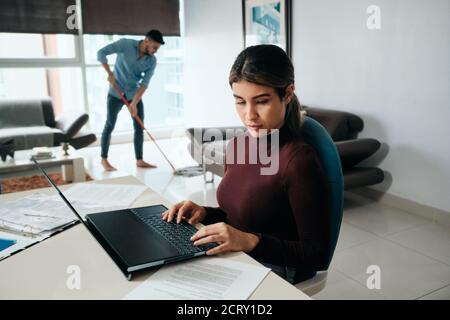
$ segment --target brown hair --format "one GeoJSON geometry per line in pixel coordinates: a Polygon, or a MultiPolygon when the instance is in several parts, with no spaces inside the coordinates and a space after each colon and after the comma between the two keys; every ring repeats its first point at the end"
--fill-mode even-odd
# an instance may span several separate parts
{"type": "MultiPolygon", "coordinates": [[[[290,84],[294,84],[294,68],[292,62],[285,52],[280,47],[273,45],[256,45],[244,49],[237,57],[231,69],[229,76],[229,82],[230,86],[234,83],[243,80],[260,85],[271,87],[275,90],[281,100],[285,97],[287,88],[290,84]]],[[[287,106],[284,124],[290,134],[294,136],[300,135],[300,130],[302,118],[302,107],[295,93],[287,106]]]]}

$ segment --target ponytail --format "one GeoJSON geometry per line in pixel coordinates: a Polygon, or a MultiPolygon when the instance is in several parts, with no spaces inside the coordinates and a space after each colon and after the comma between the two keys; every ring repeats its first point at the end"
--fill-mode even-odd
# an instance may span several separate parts
{"type": "Polygon", "coordinates": [[[294,94],[291,100],[287,105],[286,108],[285,121],[284,125],[287,129],[288,132],[291,136],[296,137],[300,136],[301,132],[301,127],[305,117],[306,113],[303,109],[299,101],[298,97],[294,94]]]}

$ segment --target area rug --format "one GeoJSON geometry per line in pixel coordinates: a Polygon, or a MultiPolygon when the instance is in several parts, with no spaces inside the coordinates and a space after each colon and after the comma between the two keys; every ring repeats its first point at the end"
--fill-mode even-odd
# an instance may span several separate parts
{"type": "MultiPolygon", "coordinates": [[[[43,175],[32,175],[34,176],[29,176],[9,178],[3,179],[0,182],[0,193],[4,194],[34,189],[50,187],[49,183],[43,175]]],[[[62,173],[50,173],[49,175],[52,180],[58,185],[62,185],[71,183],[63,180],[62,173]]],[[[92,177],[86,173],[86,181],[93,181],[92,177]]]]}

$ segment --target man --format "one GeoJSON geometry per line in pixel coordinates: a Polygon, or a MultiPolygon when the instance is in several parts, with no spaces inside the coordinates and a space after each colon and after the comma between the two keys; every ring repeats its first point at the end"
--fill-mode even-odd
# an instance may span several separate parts
{"type": "MultiPolygon", "coordinates": [[[[112,133],[119,113],[123,106],[123,102],[113,86],[116,85],[130,104],[130,111],[133,116],[138,115],[143,122],[144,118],[144,107],[141,99],[147,88],[156,66],[156,58],[154,55],[164,42],[161,32],[157,30],[151,30],[146,35],[144,39],[140,41],[129,39],[122,39],[108,45],[98,51],[97,58],[102,64],[108,75],[108,80],[111,85],[109,91],[107,99],[107,119],[102,133],[101,142],[101,163],[106,171],[111,171],[116,170],[109,162],[107,158],[112,133]],[[111,71],[106,56],[116,53],[117,55],[116,63],[114,68],[114,72],[111,71]]],[[[143,160],[143,130],[137,121],[133,118],[134,134],[134,147],[137,167],[146,168],[155,168],[156,166],[148,163],[143,160]]]]}

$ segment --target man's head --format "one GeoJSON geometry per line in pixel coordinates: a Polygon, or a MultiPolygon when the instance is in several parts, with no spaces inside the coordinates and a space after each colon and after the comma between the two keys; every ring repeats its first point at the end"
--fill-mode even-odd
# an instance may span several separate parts
{"type": "Polygon", "coordinates": [[[155,54],[160,47],[160,46],[165,44],[163,37],[161,32],[157,30],[150,30],[146,35],[144,40],[143,43],[143,51],[147,54],[151,55],[155,54]]]}

